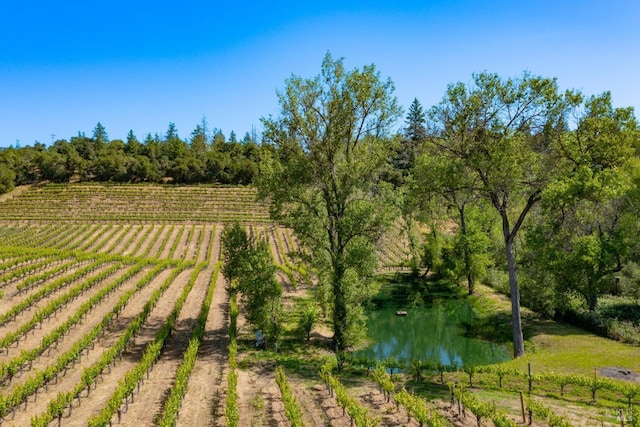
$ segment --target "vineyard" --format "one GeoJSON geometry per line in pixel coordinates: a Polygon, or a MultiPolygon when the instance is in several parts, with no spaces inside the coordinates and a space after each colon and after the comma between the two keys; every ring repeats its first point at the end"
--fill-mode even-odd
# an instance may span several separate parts
{"type": "MultiPolygon", "coordinates": [[[[530,374],[490,367],[482,369],[422,365],[416,378],[408,374],[391,375],[370,361],[346,360],[343,373],[337,373],[327,344],[330,334],[325,323],[316,327],[310,344],[295,338],[291,327],[281,349],[255,350],[253,336],[235,299],[230,300],[221,272],[221,233],[227,221],[242,221],[251,235],[267,238],[285,292],[284,301],[294,319],[298,302],[312,295],[312,274],[291,254],[302,249],[292,232],[270,223],[266,207],[255,201],[255,191],[250,188],[80,185],[35,186],[0,202],[0,424],[4,426],[102,426],[110,425],[163,426],[283,425],[302,426],[445,425],[522,424],[519,391],[527,391],[527,415],[537,425],[615,425],[620,413],[633,423],[632,405],[640,403],[640,387],[597,377],[530,374]]],[[[399,224],[394,226],[380,248],[380,269],[404,268],[409,252],[399,224]]]]}
{"type": "Polygon", "coordinates": [[[238,220],[243,222],[270,223],[267,207],[255,201],[256,191],[249,187],[235,187],[231,188],[204,186],[174,187],[142,185],[119,185],[87,184],[65,185],[49,184],[41,187],[34,187],[14,198],[10,198],[0,205],[0,218],[7,220],[65,221],[125,221],[136,222],[163,221],[184,222],[188,221],[213,223],[238,220]]]}

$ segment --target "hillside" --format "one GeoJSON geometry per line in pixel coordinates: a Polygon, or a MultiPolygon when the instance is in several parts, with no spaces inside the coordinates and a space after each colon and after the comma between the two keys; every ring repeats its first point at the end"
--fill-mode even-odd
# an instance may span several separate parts
{"type": "MultiPolygon", "coordinates": [[[[182,382],[181,414],[177,425],[224,425],[226,387],[229,304],[225,281],[220,272],[220,235],[226,221],[242,221],[251,234],[267,238],[285,290],[285,304],[293,308],[296,299],[306,295],[301,279],[289,252],[298,249],[295,235],[270,223],[266,207],[256,201],[253,188],[233,187],[81,184],[65,185],[50,184],[19,189],[0,199],[0,418],[14,425],[47,425],[58,418],[62,425],[85,425],[111,419],[124,425],[156,425],[161,416],[171,419],[176,408],[166,397],[182,382]],[[186,360],[193,360],[190,373],[182,374],[186,360]]],[[[284,420],[282,397],[276,384],[272,368],[261,368],[264,376],[251,369],[239,372],[241,425],[268,425],[284,420]]],[[[308,426],[330,415],[323,406],[329,397],[306,385],[293,372],[290,379],[303,406],[308,426]]],[[[385,239],[393,248],[381,251],[388,265],[402,261],[399,239],[385,239]]],[[[253,336],[247,327],[240,327],[245,337],[253,336]]],[[[328,352],[322,350],[312,358],[328,352]]]]}
{"type": "Polygon", "coordinates": [[[256,201],[256,190],[250,187],[190,186],[92,184],[49,184],[32,187],[13,196],[10,193],[0,205],[0,220],[75,221],[154,221],[225,222],[237,220],[242,222],[261,223],[270,223],[267,207],[256,201]]]}

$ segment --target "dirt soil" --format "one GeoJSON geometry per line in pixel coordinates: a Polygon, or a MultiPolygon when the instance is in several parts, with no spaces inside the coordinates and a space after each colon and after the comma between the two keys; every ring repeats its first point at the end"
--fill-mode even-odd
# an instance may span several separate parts
{"type": "MultiPolygon", "coordinates": [[[[213,297],[205,327],[204,337],[198,352],[198,357],[191,375],[187,391],[176,425],[185,427],[200,426],[224,426],[224,411],[226,383],[227,347],[229,343],[228,334],[228,318],[229,306],[225,280],[220,273],[217,279],[213,297]]],[[[212,243],[214,256],[219,252],[220,236],[220,230],[217,229],[212,243]]]]}
{"type": "MultiPolygon", "coordinates": [[[[123,411],[119,426],[153,426],[174,381],[176,370],[187,344],[220,253],[220,237],[223,226],[198,226],[187,240],[191,225],[177,225],[162,248],[161,243],[169,232],[171,226],[147,225],[124,226],[105,243],[101,243],[102,237],[91,246],[106,248],[113,246],[112,254],[123,254],[133,249],[149,227],[153,227],[138,250],[138,255],[149,249],[150,256],[170,257],[169,250],[178,234],[179,227],[183,227],[182,236],[173,257],[204,261],[207,248],[212,245],[212,262],[200,274],[178,318],[172,335],[166,343],[162,356],[123,411]],[[204,236],[201,249],[197,245],[202,232],[204,236]],[[148,242],[155,238],[152,249],[148,242]],[[119,234],[124,237],[118,244],[119,234]]],[[[177,422],[182,427],[223,426],[226,392],[229,301],[224,277],[219,273],[205,328],[204,336],[177,422]]],[[[89,390],[84,390],[71,408],[66,409],[62,422],[63,426],[82,426],[103,407],[126,372],[134,367],[147,344],[166,320],[190,275],[189,268],[176,278],[153,310],[132,347],[89,390]]],[[[247,351],[239,353],[238,388],[239,426],[289,426],[280,391],[275,380],[275,363],[270,360],[255,361],[247,351]]],[[[17,412],[3,420],[5,426],[28,426],[32,417],[45,411],[48,401],[78,384],[83,369],[96,361],[101,355],[121,334],[142,309],[152,292],[160,286],[170,272],[166,269],[133,297],[118,318],[91,351],[84,351],[80,361],[46,389],[39,389],[37,396],[30,396],[17,412]]],[[[285,372],[303,415],[303,420],[306,426],[351,426],[351,421],[315,372],[291,369],[285,372]]],[[[23,383],[36,372],[51,364],[104,317],[117,302],[121,293],[133,287],[144,271],[121,286],[118,292],[110,295],[58,345],[36,359],[30,369],[19,373],[10,384],[2,384],[3,395],[23,383]]],[[[372,379],[341,377],[342,381],[356,399],[381,426],[418,426],[417,422],[409,418],[403,408],[387,401],[372,379]]],[[[0,362],[7,361],[21,351],[36,347],[44,336],[65,320],[83,302],[98,291],[97,287],[67,305],[64,311],[31,332],[6,354],[0,354],[0,362]]],[[[275,260],[283,265],[288,259],[280,251],[290,248],[284,231],[266,226],[254,226],[253,233],[267,237],[275,260]]],[[[434,403],[453,425],[460,427],[476,427],[478,422],[471,413],[458,413],[457,407],[443,401],[434,403]]],[[[291,307],[310,290],[299,284],[295,288],[284,274],[277,274],[284,287],[283,305],[291,307]]],[[[312,345],[328,354],[332,331],[324,324],[319,324],[312,332],[312,345]]],[[[61,290],[43,299],[32,311],[21,314],[16,320],[0,326],[0,337],[28,320],[36,310],[66,290],[61,290]]],[[[640,382],[640,373],[610,367],[600,369],[598,375],[640,382]]],[[[5,289],[5,299],[0,300],[0,313],[27,296],[17,295],[13,284],[5,289]]],[[[241,314],[238,323],[240,336],[252,338],[252,331],[241,314]]],[[[109,234],[103,226],[89,233],[109,234]]],[[[108,280],[114,280],[124,273],[124,268],[108,280]]],[[[89,239],[78,238],[78,245],[89,239]]],[[[114,425],[119,423],[114,414],[114,425]]]]}

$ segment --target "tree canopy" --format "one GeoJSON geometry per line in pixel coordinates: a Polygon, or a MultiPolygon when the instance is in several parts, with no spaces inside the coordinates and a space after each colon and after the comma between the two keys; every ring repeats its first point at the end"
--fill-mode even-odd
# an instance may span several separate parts
{"type": "MultiPolygon", "coordinates": [[[[452,194],[464,195],[471,191],[490,202],[501,220],[512,307],[512,332],[515,357],[524,355],[524,347],[520,311],[520,290],[518,285],[514,247],[519,232],[531,211],[549,192],[568,202],[571,196],[577,198],[601,194],[619,185],[620,169],[629,153],[632,141],[625,135],[623,123],[614,124],[615,114],[608,106],[607,96],[590,98],[582,108],[583,96],[576,92],[560,93],[555,80],[524,73],[520,78],[503,79],[496,74],[482,73],[473,76],[473,84],[468,86],[461,83],[450,85],[443,100],[429,111],[431,155],[437,158],[436,162],[456,166],[443,185],[452,194]],[[577,129],[571,130],[567,122],[568,117],[576,117],[577,129]]],[[[628,112],[619,111],[620,120],[630,119],[628,112]]]]}
{"type": "Polygon", "coordinates": [[[148,134],[142,143],[132,131],[127,132],[126,141],[109,139],[105,128],[100,122],[96,125],[91,138],[80,133],[69,140],[59,139],[48,147],[38,143],[33,147],[8,148],[0,151],[0,162],[9,169],[1,175],[0,193],[11,190],[14,186],[28,184],[43,180],[62,183],[71,181],[130,182],[171,182],[184,184],[205,183],[238,184],[251,184],[257,171],[263,148],[256,140],[236,141],[226,141],[220,130],[210,132],[204,118],[192,132],[189,140],[180,139],[176,125],[171,122],[164,137],[148,134]]]}
{"type": "Polygon", "coordinates": [[[274,146],[274,157],[263,162],[258,185],[262,196],[270,198],[273,218],[294,230],[310,253],[309,259],[319,272],[320,281],[331,301],[335,350],[343,350],[354,343],[365,325],[361,304],[370,294],[371,279],[376,265],[374,246],[394,214],[390,204],[391,194],[389,186],[379,179],[393,148],[390,130],[402,111],[393,95],[394,87],[390,80],[382,80],[374,65],[346,72],[342,59],[335,60],[327,53],[319,75],[310,79],[294,76],[286,80],[285,89],[277,94],[282,111],[279,117],[263,119],[265,142],[274,146]]]}

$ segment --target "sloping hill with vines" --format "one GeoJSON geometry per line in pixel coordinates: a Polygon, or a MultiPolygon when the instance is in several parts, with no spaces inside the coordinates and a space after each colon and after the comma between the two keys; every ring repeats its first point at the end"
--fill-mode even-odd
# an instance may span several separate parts
{"type": "MultiPolygon", "coordinates": [[[[304,289],[291,285],[307,272],[289,254],[301,247],[292,233],[271,223],[266,205],[257,202],[255,189],[244,187],[74,184],[70,185],[49,184],[22,189],[3,198],[0,204],[0,418],[10,425],[40,426],[57,425],[224,425],[229,363],[227,354],[229,303],[224,279],[220,273],[220,235],[226,221],[241,221],[251,233],[267,238],[287,292],[285,302],[291,306],[304,289]]],[[[305,385],[295,372],[275,371],[271,368],[257,377],[252,370],[239,372],[238,405],[243,409],[242,424],[270,425],[287,419],[282,411],[299,401],[306,425],[349,425],[349,415],[334,415],[335,398],[305,385]],[[269,402],[269,408],[261,408],[254,403],[258,401],[269,402]],[[293,391],[284,391],[289,381],[296,385],[293,391]]],[[[401,244],[391,238],[393,249],[380,248],[387,266],[401,262],[401,244]]],[[[363,410],[382,417],[381,410],[363,403],[363,410]]]]}
{"type": "Polygon", "coordinates": [[[126,185],[104,184],[91,183],[89,184],[50,184],[35,186],[21,192],[14,197],[10,195],[0,205],[0,220],[69,221],[111,221],[223,222],[236,221],[254,223],[270,223],[267,206],[256,201],[256,190],[251,187],[198,186],[126,185]]]}

